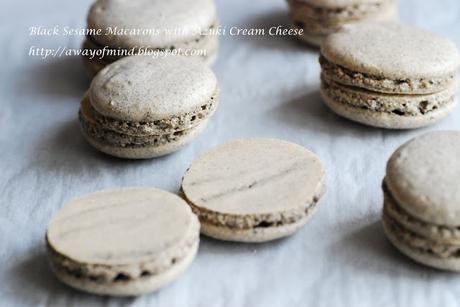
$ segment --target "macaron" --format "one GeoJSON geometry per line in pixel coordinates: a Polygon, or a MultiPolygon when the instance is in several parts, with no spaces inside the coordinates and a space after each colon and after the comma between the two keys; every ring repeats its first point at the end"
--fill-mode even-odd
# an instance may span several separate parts
{"type": "Polygon", "coordinates": [[[460,271],[460,160],[460,131],[441,131],[422,135],[402,145],[392,156],[387,165],[386,176],[383,183],[384,197],[383,222],[385,233],[394,246],[407,256],[420,263],[443,270],[460,271]]]}
{"type": "Polygon", "coordinates": [[[105,190],[77,198],[66,204],[50,221],[46,236],[47,250],[51,269],[60,281],[74,288],[95,294],[117,296],[137,296],[157,290],[173,281],[189,267],[197,252],[199,241],[199,222],[188,206],[180,197],[168,192],[152,188],[125,188],[113,190],[105,190]]]}
{"type": "Polygon", "coordinates": [[[321,70],[321,93],[324,101],[329,108],[340,116],[371,126],[392,129],[406,129],[417,128],[434,124],[451,113],[457,105],[457,74],[460,62],[459,52],[455,44],[448,39],[436,34],[416,27],[393,23],[373,23],[350,25],[329,36],[322,45],[320,58],[321,70]]]}
{"type": "Polygon", "coordinates": [[[292,28],[297,29],[303,29],[303,33],[297,37],[307,43],[314,46],[320,46],[326,36],[337,31],[343,26],[367,20],[386,21],[397,19],[397,0],[288,0],[290,11],[290,23],[292,28]]]}
{"type": "Polygon", "coordinates": [[[312,215],[324,191],[325,171],[319,158],[304,147],[282,140],[258,138],[234,140],[212,149],[193,162],[183,177],[181,193],[200,220],[202,234],[221,240],[244,242],[264,242],[291,235],[304,226],[312,215]]]}
{"type": "Polygon", "coordinates": [[[84,95],[79,113],[82,132],[86,140],[95,148],[107,154],[121,158],[136,159],[153,158],[176,151],[192,141],[206,126],[209,119],[218,105],[218,85],[214,73],[200,61],[177,56],[170,56],[162,58],[154,58],[142,56],[134,56],[124,58],[106,67],[93,79],[89,91],[84,95]]]}
{"type": "Polygon", "coordinates": [[[156,51],[169,52],[202,59],[210,65],[217,56],[218,40],[217,35],[212,35],[214,29],[218,27],[218,19],[215,5],[213,0],[171,0],[167,1],[153,0],[139,0],[135,1],[115,0],[98,0],[90,8],[87,20],[88,28],[88,34],[83,47],[96,53],[95,57],[84,57],[85,64],[91,76],[95,75],[100,69],[124,56],[156,51]]]}

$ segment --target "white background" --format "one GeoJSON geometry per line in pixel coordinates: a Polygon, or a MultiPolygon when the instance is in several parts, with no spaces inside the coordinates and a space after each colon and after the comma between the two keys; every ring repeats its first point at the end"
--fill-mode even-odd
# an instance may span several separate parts
{"type": "MultiPolygon", "coordinates": [[[[28,37],[28,27],[35,25],[84,27],[90,0],[68,1],[46,0],[2,0],[0,4],[0,47],[3,60],[0,69],[0,306],[186,306],[386,306],[458,306],[460,302],[460,276],[425,268],[403,257],[385,239],[379,222],[382,203],[381,183],[387,158],[402,142],[429,130],[460,129],[460,109],[452,116],[432,128],[406,132],[393,132],[365,127],[337,117],[322,105],[319,95],[319,67],[316,52],[286,37],[222,37],[219,58],[215,68],[222,89],[221,104],[209,127],[194,143],[178,153],[160,159],[145,161],[127,161],[111,158],[95,151],[86,144],[79,133],[77,114],[80,99],[89,84],[79,58],[59,58],[44,60],[28,57],[29,46],[53,47],[62,46],[79,47],[83,37],[28,37]],[[301,144],[317,153],[327,165],[328,191],[312,221],[294,237],[263,245],[231,244],[203,238],[197,259],[186,273],[172,285],[154,294],[134,299],[112,299],[83,294],[60,284],[51,274],[46,262],[44,239],[47,222],[66,201],[76,196],[104,188],[118,186],[153,186],[172,191],[178,191],[182,175],[193,159],[211,147],[233,138],[255,136],[277,137],[301,144]]],[[[456,0],[401,0],[402,20],[445,34],[460,45],[460,2],[456,0]]],[[[218,9],[223,26],[262,27],[286,23],[287,7],[283,0],[218,0],[218,9]]]]}

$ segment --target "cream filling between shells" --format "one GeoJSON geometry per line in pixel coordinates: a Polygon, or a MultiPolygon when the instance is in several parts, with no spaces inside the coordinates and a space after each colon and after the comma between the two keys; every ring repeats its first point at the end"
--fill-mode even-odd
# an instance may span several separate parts
{"type": "Polygon", "coordinates": [[[341,84],[365,88],[372,91],[384,93],[403,94],[430,94],[439,92],[446,89],[456,78],[456,73],[449,74],[444,77],[425,79],[389,79],[359,72],[355,72],[349,69],[331,62],[322,55],[320,57],[320,63],[322,72],[327,79],[333,80],[341,84]]]}
{"type": "Polygon", "coordinates": [[[391,228],[392,234],[412,249],[439,257],[444,258],[456,258],[460,257],[460,244],[447,243],[446,240],[454,240],[460,238],[460,227],[450,227],[429,223],[418,219],[411,215],[406,210],[402,209],[384,183],[383,187],[385,198],[383,214],[383,219],[387,226],[391,228]],[[421,233],[420,229],[424,229],[432,235],[421,233]]]}
{"type": "Polygon", "coordinates": [[[322,76],[321,88],[323,92],[333,100],[352,107],[359,108],[381,113],[387,113],[402,116],[427,116],[431,113],[455,102],[456,96],[455,91],[447,90],[431,95],[395,95],[372,92],[367,90],[358,88],[354,89],[350,86],[344,85],[340,85],[333,81],[326,80],[326,77],[322,76]]]}

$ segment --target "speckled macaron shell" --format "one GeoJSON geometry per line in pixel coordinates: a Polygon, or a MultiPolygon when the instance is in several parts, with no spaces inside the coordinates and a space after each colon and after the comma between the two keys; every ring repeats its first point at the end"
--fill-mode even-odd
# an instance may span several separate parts
{"type": "MultiPolygon", "coordinates": [[[[180,50],[183,52],[176,55],[178,56],[182,56],[186,58],[198,59],[207,65],[212,66],[217,59],[218,53],[219,37],[215,35],[204,35],[193,43],[181,44],[177,43],[175,47],[176,51],[180,50]],[[188,51],[193,49],[201,52],[196,56],[187,54],[188,51]]],[[[90,78],[93,78],[101,70],[108,65],[118,60],[123,57],[106,55],[103,57],[83,57],[84,64],[90,78]]],[[[95,50],[102,49],[105,47],[93,41],[93,39],[87,38],[83,44],[83,49],[95,50]]],[[[153,52],[151,49],[149,52],[153,52]]]]}
{"type": "Polygon", "coordinates": [[[391,243],[402,253],[413,260],[421,264],[438,269],[447,271],[460,272],[460,258],[453,256],[438,256],[431,251],[426,249],[438,248],[442,250],[450,247],[437,244],[432,245],[432,242],[427,242],[416,236],[411,233],[401,233],[401,229],[384,215],[383,222],[383,227],[385,234],[391,243]]]}
{"type": "Polygon", "coordinates": [[[413,129],[431,125],[441,120],[453,112],[458,103],[456,95],[457,91],[457,82],[454,81],[446,90],[434,94],[416,95],[394,95],[374,92],[359,88],[342,85],[330,80],[323,78],[321,86],[321,93],[323,100],[328,107],[337,114],[341,116],[360,123],[375,127],[390,129],[413,129]]]}
{"type": "Polygon", "coordinates": [[[412,215],[423,221],[446,226],[460,226],[460,160],[460,132],[454,131],[446,132],[442,131],[427,134],[408,142],[396,151],[388,162],[386,180],[389,189],[399,204],[412,215]]]}
{"type": "Polygon", "coordinates": [[[388,163],[386,177],[383,184],[384,198],[383,221],[385,232],[392,243],[402,252],[411,258],[423,264],[445,270],[460,271],[460,192],[458,188],[460,181],[460,165],[457,160],[460,155],[460,131],[439,131],[426,134],[411,140],[403,145],[393,154],[388,163]]]}
{"type": "Polygon", "coordinates": [[[124,58],[106,67],[93,79],[89,92],[91,104],[97,112],[110,118],[134,122],[147,122],[165,119],[180,114],[191,112],[210,102],[218,89],[217,79],[211,69],[199,61],[176,56],[153,58],[146,56],[134,56],[124,58]]]}
{"type": "Polygon", "coordinates": [[[322,70],[326,77],[339,83],[368,89],[373,91],[400,94],[423,94],[437,92],[443,90],[456,78],[459,65],[459,54],[456,45],[448,39],[428,31],[416,27],[394,23],[385,23],[367,22],[358,24],[345,26],[338,32],[330,35],[324,42],[321,49],[321,58],[322,70]]]}
{"type": "Polygon", "coordinates": [[[62,208],[50,222],[46,237],[51,267],[59,279],[72,287],[85,291],[103,295],[126,296],[139,295],[157,290],[172,281],[189,266],[197,251],[199,239],[199,222],[185,202],[174,194],[153,188],[125,188],[116,190],[107,190],[87,195],[71,201],[62,208]]]}
{"type": "Polygon", "coordinates": [[[364,0],[350,1],[321,1],[299,0],[288,0],[290,8],[290,23],[292,28],[302,29],[304,34],[297,36],[299,39],[313,46],[319,47],[326,37],[328,35],[339,30],[342,26],[367,20],[378,21],[396,21],[398,16],[397,1],[391,0],[384,0],[368,1],[364,0]]]}
{"type": "Polygon", "coordinates": [[[279,238],[292,234],[303,226],[310,217],[324,191],[324,169],[318,157],[303,147],[286,141],[271,139],[242,139],[228,142],[207,152],[193,163],[184,176],[182,184],[182,194],[200,219],[203,234],[223,240],[247,242],[262,242],[279,238]]]}
{"type": "Polygon", "coordinates": [[[102,29],[113,28],[131,30],[154,30],[158,32],[144,35],[100,35],[94,37],[100,44],[128,49],[134,47],[142,47],[155,49],[160,48],[170,49],[178,43],[189,42],[193,44],[203,31],[208,30],[217,24],[217,15],[214,0],[139,0],[135,1],[117,0],[97,0],[91,8],[88,17],[88,29],[102,29]]]}

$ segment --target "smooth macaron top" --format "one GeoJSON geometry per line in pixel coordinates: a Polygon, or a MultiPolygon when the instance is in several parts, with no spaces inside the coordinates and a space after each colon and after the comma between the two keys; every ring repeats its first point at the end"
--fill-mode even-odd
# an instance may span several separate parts
{"type": "Polygon", "coordinates": [[[147,56],[130,56],[122,59],[109,65],[99,72],[93,80],[89,92],[91,104],[98,113],[114,119],[133,122],[146,122],[164,119],[174,116],[185,114],[191,112],[204,105],[209,103],[217,90],[217,80],[211,69],[199,60],[178,56],[170,56],[154,58],[147,56]]]}
{"type": "Polygon", "coordinates": [[[441,131],[423,135],[412,140],[403,145],[393,154],[388,163],[385,182],[392,195],[402,208],[415,217],[426,222],[446,226],[460,226],[460,131],[441,131]]]}
{"type": "Polygon", "coordinates": [[[47,240],[51,247],[60,254],[78,262],[90,264],[117,265],[137,264],[144,261],[151,261],[161,257],[162,253],[180,246],[195,230],[198,235],[198,221],[191,211],[189,206],[179,197],[171,193],[152,188],[127,188],[118,190],[107,190],[98,192],[72,200],[61,209],[48,225],[47,240]]]}
{"type": "Polygon", "coordinates": [[[125,48],[139,47],[152,48],[170,48],[179,42],[184,43],[195,39],[200,36],[200,31],[207,30],[217,22],[215,3],[211,0],[135,0],[97,0],[91,8],[88,17],[88,29],[101,29],[106,34],[106,30],[110,28],[116,30],[127,31],[126,35],[114,34],[100,35],[92,37],[100,44],[125,48]],[[141,32],[128,32],[137,30],[141,32]]]}
{"type": "Polygon", "coordinates": [[[392,1],[394,0],[297,0],[297,1],[306,3],[312,5],[312,6],[328,8],[343,8],[356,5],[367,4],[380,4],[392,1]]]}
{"type": "Polygon", "coordinates": [[[197,207],[224,214],[245,215],[275,214],[307,207],[317,201],[323,191],[325,173],[321,162],[317,156],[303,147],[286,141],[271,139],[242,139],[228,142],[212,149],[193,162],[183,179],[182,188],[187,200],[197,207]]]}
{"type": "Polygon", "coordinates": [[[321,49],[321,53],[328,61],[346,68],[354,72],[358,72],[384,78],[399,79],[436,78],[448,76],[456,72],[459,65],[459,53],[455,44],[448,39],[428,31],[416,27],[394,23],[363,22],[358,24],[345,26],[338,32],[330,35],[324,42],[321,49]]]}

